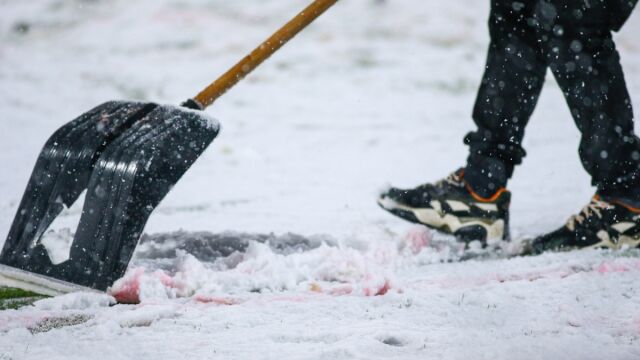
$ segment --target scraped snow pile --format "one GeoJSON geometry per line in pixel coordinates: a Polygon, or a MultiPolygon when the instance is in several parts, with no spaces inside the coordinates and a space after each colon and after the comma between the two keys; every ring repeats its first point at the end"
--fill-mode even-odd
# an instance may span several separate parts
{"type": "MultiPolygon", "coordinates": [[[[322,240],[308,241],[307,250],[291,250],[286,247],[274,248],[273,244],[249,240],[241,253],[236,251],[211,263],[204,263],[185,251],[179,250],[168,266],[164,263],[163,269],[150,269],[146,267],[134,267],[110,289],[110,293],[121,302],[133,302],[195,296],[202,299],[214,295],[294,291],[299,292],[310,291],[342,295],[349,294],[369,296],[384,295],[388,290],[401,291],[397,286],[395,276],[396,269],[422,260],[415,256],[431,243],[431,234],[425,227],[416,227],[398,241],[363,241],[350,246],[332,241],[327,242],[322,240]]],[[[144,242],[136,259],[153,267],[153,262],[144,259],[145,253],[155,253],[150,249],[157,245],[144,242]]],[[[275,242],[282,243],[279,238],[274,238],[275,242]]],[[[292,242],[291,246],[301,245],[292,242]]],[[[436,250],[428,249],[428,253],[436,250]]],[[[433,261],[433,257],[425,260],[433,261]]]]}

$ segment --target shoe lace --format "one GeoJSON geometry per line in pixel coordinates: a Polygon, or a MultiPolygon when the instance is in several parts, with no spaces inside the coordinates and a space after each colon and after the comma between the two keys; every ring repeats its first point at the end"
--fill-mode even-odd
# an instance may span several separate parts
{"type": "Polygon", "coordinates": [[[602,218],[602,211],[609,209],[613,207],[610,203],[599,199],[593,198],[587,205],[583,207],[579,213],[571,216],[567,221],[566,225],[571,231],[575,230],[577,224],[582,224],[589,218],[594,215],[598,217],[598,218],[602,218]]]}
{"type": "Polygon", "coordinates": [[[448,184],[455,186],[462,186],[463,184],[463,172],[459,170],[456,171],[448,175],[447,177],[436,182],[436,186],[438,187],[442,187],[443,185],[448,184]]]}

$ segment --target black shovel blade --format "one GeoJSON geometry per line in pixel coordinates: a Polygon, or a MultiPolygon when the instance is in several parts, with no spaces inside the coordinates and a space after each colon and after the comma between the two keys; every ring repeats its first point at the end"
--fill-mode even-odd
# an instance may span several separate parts
{"type": "MultiPolygon", "coordinates": [[[[128,127],[123,127],[121,132],[113,137],[97,151],[85,184],[87,193],[79,225],[74,237],[69,260],[57,265],[51,264],[43,246],[37,244],[39,238],[51,221],[47,223],[44,230],[33,232],[37,237],[31,238],[27,244],[19,242],[5,246],[0,261],[8,265],[103,291],[124,273],[150,214],[176,183],[215,138],[219,129],[217,123],[201,112],[178,107],[142,104],[137,113],[129,116],[128,127]]],[[[48,207],[42,213],[47,214],[49,207],[54,207],[57,197],[49,196],[48,207]]],[[[80,195],[73,191],[79,185],[63,187],[70,194],[80,195]]]]}
{"type": "MultiPolygon", "coordinates": [[[[94,164],[107,145],[134,123],[154,109],[158,105],[133,102],[107,102],[89,111],[58,129],[48,140],[40,153],[0,256],[0,262],[9,265],[19,265],[32,262],[30,256],[42,235],[62,210],[64,205],[71,206],[87,186],[94,164]]],[[[47,257],[41,259],[46,263],[47,257]]]]}
{"type": "Polygon", "coordinates": [[[105,289],[124,274],[146,223],[153,210],[214,139],[218,135],[219,125],[201,112],[168,106],[159,106],[116,139],[105,151],[97,162],[89,183],[82,216],[72,246],[70,259],[66,263],[68,274],[67,279],[74,283],[98,289],[105,289]]]}

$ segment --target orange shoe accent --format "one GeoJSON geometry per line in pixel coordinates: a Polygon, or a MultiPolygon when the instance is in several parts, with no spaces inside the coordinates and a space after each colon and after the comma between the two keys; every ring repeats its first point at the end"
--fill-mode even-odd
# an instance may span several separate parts
{"type": "MultiPolygon", "coordinates": [[[[640,208],[636,208],[622,202],[618,200],[612,200],[608,202],[610,202],[612,203],[623,207],[634,213],[640,213],[640,208]]],[[[602,200],[600,196],[596,194],[593,198],[598,201],[602,200]]]]}
{"type": "Polygon", "coordinates": [[[503,187],[498,190],[495,194],[488,198],[485,198],[476,193],[470,186],[469,184],[465,184],[467,189],[473,198],[477,201],[485,203],[494,202],[505,192],[507,191],[507,189],[503,187]]]}
{"type": "Polygon", "coordinates": [[[626,204],[619,201],[615,201],[613,202],[621,206],[626,208],[630,211],[634,213],[640,213],[640,208],[636,208],[626,204]]]}

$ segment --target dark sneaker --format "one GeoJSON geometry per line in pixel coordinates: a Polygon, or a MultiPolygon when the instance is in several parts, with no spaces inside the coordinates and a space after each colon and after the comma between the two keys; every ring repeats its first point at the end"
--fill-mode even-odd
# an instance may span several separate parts
{"type": "Polygon", "coordinates": [[[393,188],[382,194],[378,200],[379,205],[384,209],[399,217],[412,222],[421,224],[444,233],[452,234],[460,240],[467,242],[474,240],[479,240],[486,243],[486,239],[508,239],[508,211],[510,200],[510,192],[505,189],[501,189],[489,198],[483,198],[473,192],[464,179],[464,169],[461,169],[434,184],[425,184],[409,190],[393,188]]]}
{"type": "Polygon", "coordinates": [[[640,246],[640,209],[635,209],[615,201],[605,201],[596,195],[587,206],[582,209],[579,214],[571,216],[563,227],[552,232],[537,238],[525,249],[525,254],[539,254],[546,251],[559,251],[586,248],[602,248],[619,249],[626,246],[631,248],[640,246]]]}

